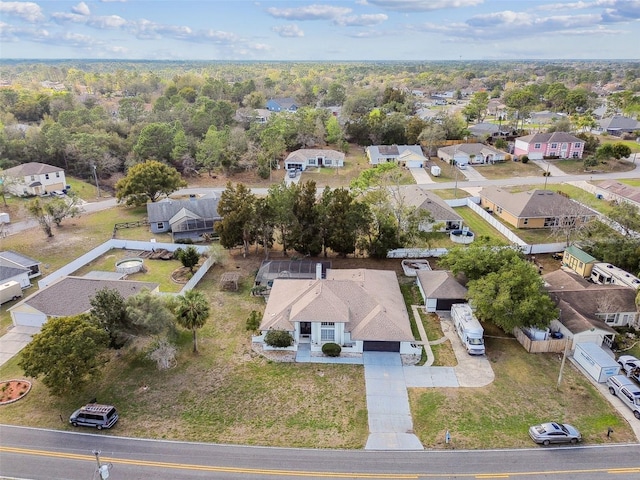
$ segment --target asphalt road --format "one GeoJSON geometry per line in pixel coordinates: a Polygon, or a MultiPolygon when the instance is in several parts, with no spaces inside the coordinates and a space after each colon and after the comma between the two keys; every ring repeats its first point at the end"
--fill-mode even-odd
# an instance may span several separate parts
{"type": "Polygon", "coordinates": [[[640,479],[640,444],[595,447],[537,447],[515,450],[467,451],[450,450],[415,452],[392,452],[269,448],[160,441],[114,437],[109,434],[90,434],[4,426],[0,427],[0,477],[41,480],[86,480],[95,478],[97,465],[93,450],[100,451],[100,463],[111,464],[109,479],[114,480],[155,479],[245,479],[256,480],[280,478],[303,479],[437,479],[498,478],[578,480],[599,480],[609,477],[619,480],[640,479]]]}

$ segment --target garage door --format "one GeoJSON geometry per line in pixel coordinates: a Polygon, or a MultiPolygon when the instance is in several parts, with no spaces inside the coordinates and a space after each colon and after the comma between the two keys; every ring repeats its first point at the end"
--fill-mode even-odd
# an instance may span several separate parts
{"type": "Polygon", "coordinates": [[[395,352],[400,352],[400,342],[394,342],[372,341],[363,341],[363,351],[372,351],[395,352]]]}
{"type": "Polygon", "coordinates": [[[439,299],[437,300],[436,309],[439,310],[450,310],[452,305],[456,303],[464,303],[464,300],[456,299],[439,299]]]}

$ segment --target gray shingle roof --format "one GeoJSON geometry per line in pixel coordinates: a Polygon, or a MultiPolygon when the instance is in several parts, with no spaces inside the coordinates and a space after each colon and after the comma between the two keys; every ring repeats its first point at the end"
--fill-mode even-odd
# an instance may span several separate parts
{"type": "Polygon", "coordinates": [[[9,250],[0,252],[0,258],[8,260],[10,262],[26,268],[36,265],[39,265],[41,262],[25,255],[9,250]]]}
{"type": "Polygon", "coordinates": [[[191,200],[179,200],[169,199],[158,202],[147,204],[147,214],[149,222],[167,222],[180,211],[184,209],[192,213],[198,218],[205,219],[220,219],[217,209],[219,198],[200,198],[191,200]]]}
{"type": "Polygon", "coordinates": [[[15,267],[0,265],[0,282],[4,282],[4,281],[14,277],[21,274],[27,273],[30,271],[29,269],[16,266],[15,267]]]}
{"type": "Polygon", "coordinates": [[[463,218],[455,212],[453,208],[436,195],[415,185],[405,187],[401,191],[406,205],[427,210],[431,215],[435,222],[452,221],[459,221],[463,218]]]}
{"type": "Polygon", "coordinates": [[[36,162],[30,162],[7,169],[5,171],[9,176],[16,177],[33,175],[37,175],[49,173],[53,173],[63,171],[63,169],[59,167],[52,166],[47,164],[36,162]]]}
{"type": "Polygon", "coordinates": [[[481,197],[485,198],[499,206],[504,210],[520,218],[534,218],[555,217],[566,214],[579,217],[583,216],[592,217],[598,215],[593,211],[555,192],[548,190],[537,190],[513,193],[496,186],[490,186],[482,189],[479,193],[481,197]]]}
{"type": "Polygon", "coordinates": [[[72,316],[87,312],[91,309],[90,301],[98,291],[104,288],[116,289],[125,299],[140,292],[144,289],[154,290],[158,288],[158,283],[117,280],[105,280],[77,277],[64,277],[45,288],[31,295],[13,307],[13,309],[25,304],[32,307],[48,316],[72,316]]]}
{"type": "Polygon", "coordinates": [[[456,280],[451,272],[442,270],[417,270],[417,277],[427,298],[450,299],[466,299],[467,292],[467,288],[463,286],[456,280]]]}
{"type": "Polygon", "coordinates": [[[278,329],[292,331],[295,323],[300,321],[345,323],[345,330],[351,333],[351,340],[397,341],[414,341],[406,308],[394,271],[355,269],[336,270],[330,269],[327,273],[327,278],[319,280],[281,279],[274,280],[260,328],[261,330],[278,329]]]}

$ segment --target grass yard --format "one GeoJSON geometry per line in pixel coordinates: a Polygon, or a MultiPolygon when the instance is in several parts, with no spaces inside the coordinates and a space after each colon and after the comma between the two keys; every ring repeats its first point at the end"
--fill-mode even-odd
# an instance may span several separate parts
{"type": "Polygon", "coordinates": [[[468,192],[460,188],[456,189],[439,189],[429,190],[433,193],[437,195],[441,198],[445,200],[449,200],[459,198],[466,198],[472,195],[468,193],[468,192]]]}
{"type": "Polygon", "coordinates": [[[640,187],[640,179],[619,179],[618,181],[621,183],[631,186],[636,187],[640,187]]]}
{"type": "Polygon", "coordinates": [[[564,160],[551,160],[550,162],[555,166],[559,168],[566,173],[572,175],[585,175],[585,177],[601,173],[624,172],[632,170],[635,168],[634,163],[623,160],[618,160],[612,159],[605,162],[607,163],[600,163],[596,166],[586,170],[582,159],[566,159],[564,160]]]}
{"type": "Polygon", "coordinates": [[[485,326],[487,354],[496,377],[492,384],[481,388],[410,389],[409,393],[415,431],[426,448],[447,448],[460,449],[529,447],[533,445],[527,433],[528,426],[550,420],[572,423],[582,432],[585,443],[590,444],[636,442],[635,438],[628,424],[599,393],[570,363],[566,364],[560,389],[556,389],[561,359],[558,354],[526,354],[518,342],[498,331],[485,326]],[[451,443],[447,446],[444,440],[447,429],[451,436],[451,443]],[[616,433],[609,439],[606,435],[609,425],[616,433]]]}
{"type": "Polygon", "coordinates": [[[531,162],[526,163],[510,161],[504,161],[506,162],[497,163],[493,165],[485,165],[475,167],[478,172],[486,178],[490,180],[517,177],[542,177],[543,171],[535,164],[531,162]]]}
{"type": "Polygon", "coordinates": [[[463,218],[464,226],[467,226],[475,235],[476,240],[483,238],[490,239],[492,243],[505,245],[509,243],[507,239],[495,229],[481,218],[481,217],[468,207],[456,207],[454,210],[463,218]]]}

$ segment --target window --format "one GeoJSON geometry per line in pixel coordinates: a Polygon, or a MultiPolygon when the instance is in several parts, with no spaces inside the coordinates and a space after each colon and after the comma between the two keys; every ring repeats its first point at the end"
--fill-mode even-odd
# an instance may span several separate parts
{"type": "Polygon", "coordinates": [[[528,225],[528,218],[525,218],[523,222],[524,225],[528,225]]]}
{"type": "Polygon", "coordinates": [[[573,152],[572,154],[572,158],[577,158],[579,157],[579,153],[577,152],[573,152]]]}
{"type": "Polygon", "coordinates": [[[557,143],[551,143],[551,149],[556,149],[557,147],[557,143]]]}
{"type": "Polygon", "coordinates": [[[60,178],[60,172],[56,172],[56,178],[60,178]]]}
{"type": "Polygon", "coordinates": [[[31,181],[35,181],[35,176],[33,175],[30,176],[31,180],[31,181]]]}
{"type": "Polygon", "coordinates": [[[159,229],[163,229],[164,227],[164,223],[162,222],[158,222],[157,224],[157,228],[159,229]]]}
{"type": "Polygon", "coordinates": [[[540,143],[536,143],[535,145],[534,143],[534,149],[539,149],[541,148],[541,144],[540,143]]]}
{"type": "Polygon", "coordinates": [[[575,148],[579,148],[581,147],[581,143],[575,143],[574,146],[575,148]]]}
{"type": "Polygon", "coordinates": [[[332,165],[332,160],[330,159],[325,159],[324,163],[327,167],[328,166],[332,165]]]}
{"type": "Polygon", "coordinates": [[[309,158],[307,162],[308,165],[313,165],[313,166],[317,165],[317,161],[316,158],[309,158]]]}
{"type": "Polygon", "coordinates": [[[548,217],[544,219],[544,227],[553,227],[558,225],[558,218],[556,217],[548,217]]]}
{"type": "Polygon", "coordinates": [[[332,322],[321,322],[321,341],[326,342],[331,342],[335,340],[335,324],[332,322]]]}
{"type": "Polygon", "coordinates": [[[49,180],[49,174],[45,174],[45,179],[48,180],[49,180]]]}

